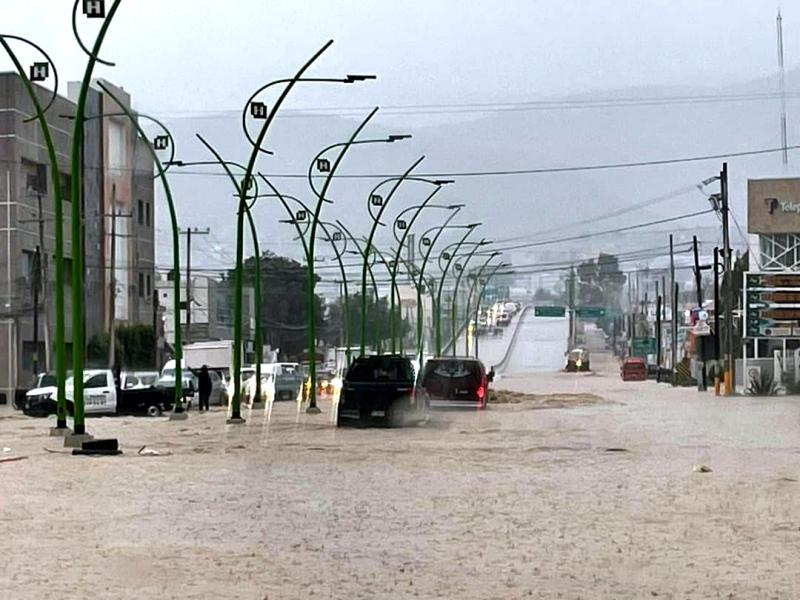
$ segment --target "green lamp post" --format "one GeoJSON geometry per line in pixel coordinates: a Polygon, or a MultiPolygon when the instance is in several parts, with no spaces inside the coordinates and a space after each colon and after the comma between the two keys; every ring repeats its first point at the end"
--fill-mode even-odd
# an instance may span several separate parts
{"type": "Polygon", "coordinates": [[[468,266],[470,261],[477,251],[477,250],[486,245],[492,243],[484,239],[479,242],[473,244],[473,248],[462,263],[456,263],[457,274],[454,286],[451,302],[451,341],[450,343],[452,356],[456,356],[457,326],[457,295],[461,279],[468,266]]]}

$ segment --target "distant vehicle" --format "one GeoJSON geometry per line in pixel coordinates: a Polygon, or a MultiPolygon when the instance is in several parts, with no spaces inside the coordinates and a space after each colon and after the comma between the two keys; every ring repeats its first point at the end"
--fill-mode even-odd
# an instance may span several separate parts
{"type": "Polygon", "coordinates": [[[571,372],[583,372],[590,371],[590,361],[589,352],[580,348],[574,348],[567,353],[567,358],[565,368],[566,371],[571,372]]]}
{"type": "Polygon", "coordinates": [[[282,362],[284,363],[272,363],[262,365],[262,373],[266,369],[272,374],[274,387],[274,400],[296,400],[302,389],[304,377],[300,363],[282,362]]]}
{"type": "Polygon", "coordinates": [[[337,423],[341,425],[348,420],[357,419],[364,424],[370,423],[377,414],[389,427],[399,427],[409,422],[427,420],[428,408],[427,404],[416,401],[415,392],[414,369],[409,359],[399,355],[376,355],[356,358],[346,373],[338,407],[338,418],[337,423]]]}
{"type": "Polygon", "coordinates": [[[421,375],[417,381],[417,397],[433,408],[446,407],[475,407],[480,409],[485,408],[489,380],[483,363],[477,359],[466,357],[435,357],[427,361],[421,375]]]}
{"type": "Polygon", "coordinates": [[[647,379],[647,366],[644,358],[640,357],[624,357],[620,370],[622,381],[642,381],[647,379]]]}
{"type": "Polygon", "coordinates": [[[504,311],[497,315],[496,324],[504,327],[510,324],[511,318],[510,314],[504,311]]]}
{"type": "MultiPolygon", "coordinates": [[[[156,416],[167,410],[172,410],[173,398],[167,390],[153,386],[142,386],[119,389],[115,384],[113,371],[106,369],[93,369],[84,371],[84,410],[87,415],[96,414],[146,414],[156,416]]],[[[30,390],[26,395],[22,409],[24,413],[33,416],[47,416],[56,412],[55,385],[30,390]]],[[[74,412],[74,380],[71,376],[66,382],[66,406],[68,415],[74,412]]],[[[120,376],[123,387],[130,376],[124,371],[120,376]]]]}
{"type": "Polygon", "coordinates": [[[232,372],[233,356],[233,340],[221,340],[215,341],[197,342],[185,345],[182,349],[182,358],[185,364],[190,368],[194,370],[198,370],[204,365],[211,369],[228,374],[232,372]]]}
{"type": "Polygon", "coordinates": [[[518,303],[508,301],[510,302],[505,302],[503,306],[505,311],[512,317],[519,309],[518,303]]]}
{"type": "MultiPolygon", "coordinates": [[[[209,400],[209,405],[227,405],[228,399],[226,377],[224,371],[209,368],[209,373],[212,383],[212,389],[209,400]]],[[[198,383],[197,374],[201,368],[193,369],[187,369],[185,361],[182,361],[182,378],[184,394],[191,397],[198,388],[198,383]]],[[[155,385],[162,388],[174,390],[175,380],[175,360],[168,360],[163,367],[158,380],[155,385]]]]}

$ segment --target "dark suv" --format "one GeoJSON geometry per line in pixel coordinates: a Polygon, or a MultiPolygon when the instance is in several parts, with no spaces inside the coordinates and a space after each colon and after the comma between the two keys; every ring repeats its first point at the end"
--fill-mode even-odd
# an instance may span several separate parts
{"type": "Polygon", "coordinates": [[[425,364],[418,382],[417,396],[432,407],[471,407],[484,408],[486,403],[487,386],[492,377],[487,375],[484,365],[480,360],[468,357],[436,357],[428,360],[425,364]]]}
{"type": "Polygon", "coordinates": [[[410,421],[424,421],[427,417],[427,405],[421,405],[415,401],[414,385],[414,369],[409,359],[399,355],[376,355],[356,358],[345,375],[338,408],[338,425],[342,424],[349,419],[358,419],[364,424],[370,423],[376,416],[381,417],[389,427],[398,427],[410,421]]]}

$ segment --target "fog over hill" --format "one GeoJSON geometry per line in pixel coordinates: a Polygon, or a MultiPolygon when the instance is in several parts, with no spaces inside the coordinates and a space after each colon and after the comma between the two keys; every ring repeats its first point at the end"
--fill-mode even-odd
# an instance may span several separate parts
{"type": "MultiPolygon", "coordinates": [[[[413,139],[392,144],[378,144],[353,147],[341,167],[340,174],[376,174],[376,178],[340,178],[333,183],[329,195],[336,203],[324,206],[323,216],[329,220],[342,219],[357,236],[366,234],[370,223],[365,211],[368,193],[382,175],[402,173],[416,158],[426,155],[417,173],[449,175],[467,172],[551,168],[645,161],[751,151],[779,147],[779,100],[773,96],[705,101],[697,97],[773,95],[777,87],[773,77],[721,88],[650,87],[621,89],[553,99],[554,107],[510,105],[480,112],[454,112],[447,108],[401,109],[387,107],[386,116],[379,113],[365,128],[360,139],[380,138],[390,133],[412,133],[413,139]],[[672,98],[663,102],[608,102],[606,106],[584,106],[588,99],[672,98]]],[[[479,235],[499,241],[525,236],[524,241],[544,240],[619,227],[704,210],[710,205],[695,184],[718,173],[722,159],[633,168],[516,175],[459,176],[437,196],[437,203],[467,203],[460,222],[484,221],[479,235]]],[[[361,120],[348,108],[347,116],[287,111],[272,124],[267,144],[276,154],[259,158],[259,170],[270,174],[281,191],[311,202],[313,196],[304,177],[288,178],[280,174],[304,175],[312,158],[324,146],[346,140],[361,120]]],[[[195,175],[201,171],[221,173],[217,168],[190,167],[170,171],[181,226],[210,227],[214,235],[197,241],[193,262],[199,267],[229,267],[232,263],[236,205],[229,180],[219,175],[195,175]],[[221,220],[216,212],[220,205],[229,206],[229,218],[221,220]]],[[[644,230],[513,252],[515,264],[605,250],[622,251],[667,244],[666,231],[679,229],[688,240],[696,227],[706,256],[711,254],[719,220],[711,214],[655,227],[659,237],[644,230]]],[[[249,147],[241,131],[239,113],[225,113],[165,119],[176,139],[177,157],[185,161],[212,159],[194,135],[199,132],[227,159],[245,162],[249,147]]],[[[783,170],[780,153],[728,158],[732,207],[742,227],[746,228],[746,180],[750,178],[800,174],[800,152],[789,152],[789,170],[783,170]]],[[[301,251],[290,227],[277,221],[287,216],[276,201],[264,198],[253,208],[262,248],[300,259],[301,251]]],[[[787,72],[789,144],[795,143],[799,112],[800,69],[787,72]]],[[[406,184],[386,211],[391,215],[424,199],[430,189],[421,184],[406,184]]],[[[159,209],[158,265],[167,265],[169,248],[167,212],[159,209]]],[[[430,211],[416,231],[442,220],[442,212],[430,211]]],[[[381,228],[378,244],[391,239],[389,228],[381,228]]],[[[740,247],[744,244],[734,227],[732,240],[740,247]]],[[[290,96],[284,109],[292,109],[290,96]]]]}

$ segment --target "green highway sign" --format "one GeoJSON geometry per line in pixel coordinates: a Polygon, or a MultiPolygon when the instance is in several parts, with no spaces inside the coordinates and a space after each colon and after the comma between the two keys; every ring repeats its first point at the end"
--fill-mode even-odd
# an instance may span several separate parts
{"type": "Polygon", "coordinates": [[[534,315],[538,317],[564,317],[566,313],[565,307],[559,306],[534,306],[534,315]]]}
{"type": "Polygon", "coordinates": [[[657,341],[655,337],[639,337],[633,339],[631,352],[633,356],[645,357],[649,354],[657,354],[657,341]]]}
{"type": "Polygon", "coordinates": [[[599,318],[605,316],[605,308],[601,307],[594,307],[589,306],[585,307],[580,307],[576,309],[576,316],[582,318],[599,318]]]}

